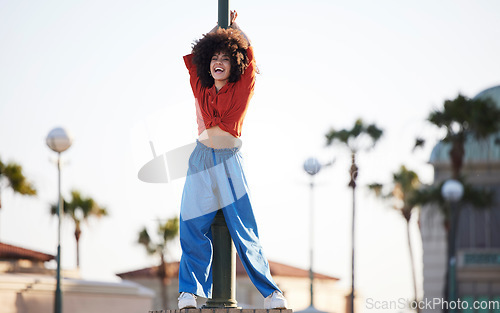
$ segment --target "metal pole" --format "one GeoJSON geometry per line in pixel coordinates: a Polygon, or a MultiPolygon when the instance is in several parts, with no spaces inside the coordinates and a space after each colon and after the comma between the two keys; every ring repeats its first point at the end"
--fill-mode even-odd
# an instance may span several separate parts
{"type": "Polygon", "coordinates": [[[351,246],[351,284],[350,305],[351,313],[354,313],[354,304],[355,276],[355,187],[352,187],[352,196],[353,200],[352,215],[352,222],[351,241],[352,245],[351,246]]]}
{"type": "Polygon", "coordinates": [[[314,176],[311,176],[310,191],[310,246],[310,268],[309,272],[310,282],[310,307],[314,307],[314,293],[313,284],[314,280],[313,263],[313,254],[314,234],[314,222],[313,220],[314,216],[313,212],[314,208],[314,198],[313,200],[314,194],[313,196],[314,188],[314,176]]]}
{"type": "Polygon", "coordinates": [[[218,0],[218,23],[219,27],[224,28],[228,28],[229,26],[229,19],[230,15],[229,6],[229,0],[218,0]]]}
{"type": "Polygon", "coordinates": [[[219,210],[216,215],[213,223],[211,227],[213,239],[213,262],[212,267],[213,287],[212,298],[207,300],[206,304],[203,306],[206,308],[235,308],[237,307],[235,283],[236,281],[236,254],[222,210],[219,210]]]}
{"type": "MultiPolygon", "coordinates": [[[[207,308],[237,308],[236,293],[236,253],[222,210],[218,210],[211,227],[213,239],[213,259],[212,270],[213,286],[212,299],[208,299],[204,307],[207,308]]],[[[228,28],[230,12],[229,9],[229,0],[218,0],[218,25],[223,28],[228,28]]]]}
{"type": "Polygon", "coordinates": [[[355,158],[355,154],[356,153],[352,152],[352,164],[350,170],[351,179],[349,185],[352,189],[352,219],[351,242],[351,283],[350,306],[350,312],[354,313],[355,283],[355,196],[356,180],[358,173],[358,168],[356,164],[355,158]]]}
{"type": "MultiPolygon", "coordinates": [[[[448,300],[449,302],[456,301],[456,235],[458,216],[457,211],[456,213],[457,206],[455,201],[450,201],[450,210],[451,208],[450,217],[450,229],[448,241],[448,300]]],[[[456,309],[450,309],[449,311],[453,313],[456,312],[456,309]]]]}
{"type": "Polygon", "coordinates": [[[58,172],[58,204],[57,208],[58,224],[58,236],[57,257],[57,261],[56,284],[55,296],[54,313],[62,313],[62,303],[61,280],[61,222],[62,218],[61,214],[63,210],[63,202],[61,194],[61,166],[60,157],[61,153],[58,151],[58,158],[57,162],[58,172]]]}

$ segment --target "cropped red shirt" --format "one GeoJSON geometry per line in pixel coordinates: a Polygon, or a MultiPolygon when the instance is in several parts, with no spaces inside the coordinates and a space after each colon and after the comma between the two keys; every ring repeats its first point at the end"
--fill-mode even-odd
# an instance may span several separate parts
{"type": "Polygon", "coordinates": [[[248,47],[247,52],[249,64],[245,71],[237,82],[233,83],[228,82],[217,93],[215,85],[209,88],[202,86],[197,74],[197,68],[192,62],[193,54],[184,56],[185,65],[189,71],[191,85],[196,102],[196,109],[198,128],[198,135],[202,133],[205,129],[218,125],[223,130],[236,137],[240,137],[243,122],[249,103],[254,91],[255,79],[255,64],[252,47],[248,47]]]}

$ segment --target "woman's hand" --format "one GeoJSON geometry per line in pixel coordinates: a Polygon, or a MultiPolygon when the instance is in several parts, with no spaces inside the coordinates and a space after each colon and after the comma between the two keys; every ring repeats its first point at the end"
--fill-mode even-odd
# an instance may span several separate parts
{"type": "Polygon", "coordinates": [[[230,11],[230,22],[231,22],[229,27],[230,27],[241,32],[241,33],[247,41],[249,46],[251,45],[250,41],[246,34],[242,31],[235,21],[238,15],[236,11],[230,11]]]}
{"type": "Polygon", "coordinates": [[[229,25],[231,26],[235,21],[238,15],[236,11],[235,10],[231,10],[230,13],[230,21],[229,25]]]}

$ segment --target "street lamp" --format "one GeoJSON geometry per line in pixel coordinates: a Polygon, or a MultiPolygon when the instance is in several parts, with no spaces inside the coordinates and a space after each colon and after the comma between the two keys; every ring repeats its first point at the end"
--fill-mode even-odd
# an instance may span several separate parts
{"type": "Polygon", "coordinates": [[[452,203],[455,203],[461,200],[464,190],[462,183],[457,180],[452,179],[448,179],[443,185],[441,191],[441,193],[444,199],[452,203]]]}
{"type": "Polygon", "coordinates": [[[57,258],[56,287],[55,293],[54,312],[57,313],[62,313],[62,303],[61,280],[61,214],[63,211],[63,200],[61,196],[61,164],[60,159],[61,153],[67,150],[72,145],[72,139],[68,132],[63,128],[55,128],[50,131],[46,139],[46,142],[50,149],[58,153],[57,165],[58,171],[58,203],[57,207],[58,225],[58,235],[57,258]]]}
{"type": "Polygon", "coordinates": [[[331,162],[323,166],[319,162],[316,158],[311,157],[307,159],[304,163],[303,167],[306,172],[311,175],[310,190],[310,224],[309,229],[310,233],[309,237],[310,241],[309,243],[310,253],[310,267],[309,271],[310,285],[310,306],[304,310],[296,313],[308,313],[315,312],[322,313],[322,312],[314,308],[314,296],[313,283],[314,279],[313,266],[313,257],[314,235],[314,176],[324,167],[331,165],[334,162],[331,162]]]}
{"type": "MultiPolygon", "coordinates": [[[[456,235],[459,213],[457,204],[461,199],[464,192],[464,188],[462,183],[451,178],[444,183],[441,189],[441,193],[443,197],[450,206],[450,213],[449,218],[450,218],[448,238],[448,259],[447,282],[447,293],[448,301],[455,301],[457,292],[456,287],[456,235]]],[[[451,311],[454,312],[453,308],[451,311]]]]}
{"type": "Polygon", "coordinates": [[[351,238],[351,282],[350,305],[350,313],[354,313],[355,284],[355,215],[356,217],[355,210],[356,206],[355,205],[355,199],[356,181],[358,174],[358,168],[356,162],[356,154],[355,150],[351,150],[351,161],[352,161],[349,173],[350,175],[350,181],[348,186],[352,188],[352,215],[351,238]]]}

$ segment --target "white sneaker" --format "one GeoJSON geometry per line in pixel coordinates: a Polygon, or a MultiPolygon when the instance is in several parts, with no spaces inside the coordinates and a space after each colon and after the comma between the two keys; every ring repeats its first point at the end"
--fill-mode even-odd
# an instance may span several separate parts
{"type": "Polygon", "coordinates": [[[284,297],[282,293],[276,290],[269,296],[264,299],[264,308],[267,309],[286,309],[287,307],[287,301],[285,297],[284,297]]]}
{"type": "Polygon", "coordinates": [[[178,305],[179,309],[196,308],[197,304],[196,303],[196,296],[190,293],[184,292],[182,292],[178,298],[178,305]]]}

